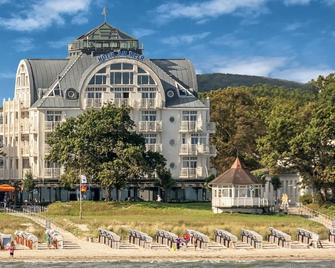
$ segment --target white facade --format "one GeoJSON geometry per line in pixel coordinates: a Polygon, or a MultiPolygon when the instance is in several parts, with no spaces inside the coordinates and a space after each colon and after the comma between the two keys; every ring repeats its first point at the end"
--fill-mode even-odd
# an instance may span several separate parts
{"type": "MultiPolygon", "coordinates": [[[[62,168],[56,164],[45,161],[49,148],[46,141],[48,134],[60,123],[70,117],[76,116],[88,109],[99,108],[106,103],[112,103],[117,106],[125,105],[131,107],[131,116],[135,123],[137,132],[144,135],[147,149],[162,153],[167,160],[167,164],[174,178],[180,182],[192,180],[202,182],[209,174],[209,159],[216,154],[215,148],[211,145],[209,137],[215,130],[215,125],[209,121],[210,116],[209,101],[201,102],[196,96],[196,88],[189,88],[177,78],[173,78],[150,60],[142,60],[124,56],[116,57],[100,62],[98,56],[79,53],[69,59],[62,62],[40,62],[36,60],[22,60],[19,64],[16,77],[15,95],[13,100],[7,100],[3,101],[2,122],[0,126],[5,155],[0,175],[0,179],[13,181],[22,179],[27,171],[31,171],[35,179],[50,186],[50,182],[56,183],[62,172],[62,168]],[[51,69],[56,74],[45,88],[37,88],[37,83],[46,84],[42,71],[47,76],[51,69]]],[[[185,64],[184,61],[174,61],[178,64],[185,64]]],[[[192,74],[195,70],[188,70],[192,74]]]]}

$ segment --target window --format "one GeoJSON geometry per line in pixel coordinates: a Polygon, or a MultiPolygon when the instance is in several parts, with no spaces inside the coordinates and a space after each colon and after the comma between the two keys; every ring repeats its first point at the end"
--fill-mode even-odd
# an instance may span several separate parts
{"type": "Polygon", "coordinates": [[[101,99],[102,97],[102,93],[107,90],[104,88],[93,88],[89,87],[88,89],[87,87],[87,92],[86,94],[88,99],[101,99]]]}
{"type": "Polygon", "coordinates": [[[197,157],[184,157],[182,160],[182,167],[184,168],[193,169],[197,168],[197,157]]]}
{"type": "Polygon", "coordinates": [[[138,85],[155,85],[155,83],[153,79],[152,79],[150,75],[140,75],[139,73],[138,78],[138,85]]]}
{"type": "Polygon", "coordinates": [[[156,144],[157,142],[157,134],[144,134],[145,142],[147,144],[156,144]]]}
{"type": "Polygon", "coordinates": [[[106,84],[106,75],[104,74],[100,74],[98,73],[92,77],[89,83],[91,85],[97,84],[96,85],[106,84]]]}
{"type": "Polygon", "coordinates": [[[182,114],[182,121],[197,121],[197,111],[183,111],[182,114]]]}
{"type": "Polygon", "coordinates": [[[46,116],[46,121],[50,121],[55,122],[61,121],[62,113],[61,111],[47,111],[46,116]]]}
{"type": "Polygon", "coordinates": [[[122,84],[129,85],[133,84],[133,73],[131,72],[111,72],[110,75],[110,81],[111,85],[118,84],[122,84]]]}
{"type": "Polygon", "coordinates": [[[60,168],[60,165],[57,163],[52,162],[47,160],[45,160],[44,167],[47,168],[60,168]]]}
{"type": "Polygon", "coordinates": [[[115,93],[114,94],[115,99],[128,99],[130,94],[129,91],[131,90],[128,88],[115,88],[111,90],[115,93]]]}
{"type": "Polygon", "coordinates": [[[156,97],[156,92],[142,92],[142,99],[155,99],[156,97]]]}
{"type": "Polygon", "coordinates": [[[142,121],[156,121],[156,111],[142,111],[142,121]]]}

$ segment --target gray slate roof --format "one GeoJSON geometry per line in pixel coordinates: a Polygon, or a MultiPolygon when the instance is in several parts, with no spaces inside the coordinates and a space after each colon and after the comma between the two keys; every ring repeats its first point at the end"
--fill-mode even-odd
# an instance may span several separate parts
{"type": "Polygon", "coordinates": [[[27,65],[28,71],[30,77],[31,99],[31,105],[36,101],[38,97],[37,92],[38,88],[49,88],[54,80],[56,79],[59,74],[65,67],[68,61],[67,59],[26,59],[25,61],[27,65]]]}
{"type": "MultiPolygon", "coordinates": [[[[86,54],[82,54],[77,57],[70,60],[27,60],[31,67],[34,83],[34,103],[33,107],[42,107],[46,108],[53,107],[80,107],[79,100],[75,101],[66,100],[61,97],[44,97],[37,101],[37,88],[48,88],[58,83],[65,97],[65,91],[70,88],[74,88],[79,92],[81,82],[88,72],[99,65],[95,57],[86,54]]],[[[196,96],[197,84],[196,77],[192,63],[188,60],[182,59],[173,60],[169,59],[164,60],[162,59],[157,60],[145,59],[143,62],[156,73],[161,80],[165,93],[169,90],[173,90],[175,94],[173,98],[166,97],[166,106],[177,108],[200,108],[207,107],[196,96]],[[194,94],[190,96],[178,97],[176,86],[176,82],[180,84],[194,94]]]]}

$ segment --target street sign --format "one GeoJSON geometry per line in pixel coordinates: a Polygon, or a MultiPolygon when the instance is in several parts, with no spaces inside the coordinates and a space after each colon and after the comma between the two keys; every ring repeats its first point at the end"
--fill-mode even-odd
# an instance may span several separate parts
{"type": "Polygon", "coordinates": [[[81,183],[82,184],[87,184],[87,179],[85,175],[80,175],[81,183]]]}

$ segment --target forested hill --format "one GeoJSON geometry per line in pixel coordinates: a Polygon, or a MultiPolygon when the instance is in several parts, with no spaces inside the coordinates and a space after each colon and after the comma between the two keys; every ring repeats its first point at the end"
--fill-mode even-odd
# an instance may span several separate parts
{"type": "Polygon", "coordinates": [[[244,75],[232,74],[212,73],[214,74],[203,74],[197,75],[198,85],[199,91],[207,91],[215,89],[230,87],[247,86],[254,86],[260,84],[264,84],[272,86],[277,86],[287,88],[296,88],[307,89],[311,87],[309,84],[305,84],[286,80],[267,78],[267,77],[244,75]]]}

